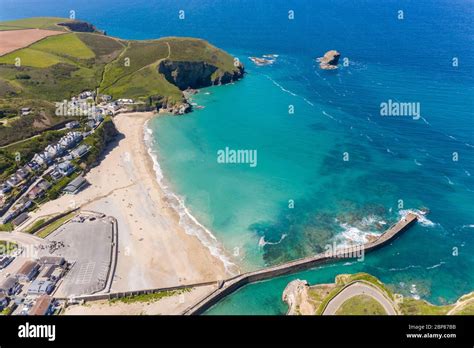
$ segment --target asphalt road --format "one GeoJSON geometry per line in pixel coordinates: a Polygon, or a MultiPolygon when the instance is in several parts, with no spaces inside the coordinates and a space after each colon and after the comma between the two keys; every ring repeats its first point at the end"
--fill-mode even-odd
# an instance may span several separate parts
{"type": "Polygon", "coordinates": [[[350,285],[344,289],[331,300],[324,311],[322,315],[334,315],[341,305],[347,300],[355,296],[360,295],[366,295],[371,297],[380,303],[383,307],[385,311],[388,315],[397,315],[397,314],[391,301],[386,298],[380,291],[373,287],[369,285],[359,282],[357,282],[350,285]]]}

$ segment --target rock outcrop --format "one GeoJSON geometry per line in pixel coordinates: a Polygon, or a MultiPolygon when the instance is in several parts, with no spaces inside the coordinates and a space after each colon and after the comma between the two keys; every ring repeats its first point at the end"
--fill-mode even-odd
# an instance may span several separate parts
{"type": "MultiPolygon", "coordinates": [[[[175,61],[166,59],[159,62],[157,69],[159,73],[163,75],[168,82],[178,87],[181,91],[185,91],[189,89],[195,90],[200,88],[231,83],[236,81],[242,78],[244,74],[244,67],[241,63],[232,70],[226,71],[220,69],[214,65],[204,61],[175,61]]],[[[192,111],[192,106],[187,100],[184,93],[182,102],[171,102],[165,98],[156,105],[159,110],[171,113],[177,115],[182,115],[192,111]]]]}
{"type": "Polygon", "coordinates": [[[318,58],[317,60],[320,64],[319,65],[321,69],[326,70],[331,70],[339,68],[337,67],[340,56],[340,54],[338,51],[334,50],[329,50],[331,51],[326,52],[323,57],[318,58]]]}
{"type": "Polygon", "coordinates": [[[95,26],[87,22],[81,21],[76,21],[78,20],[75,21],[59,23],[58,24],[58,25],[66,27],[72,31],[77,32],[90,32],[90,33],[94,32],[98,32],[95,26]]]}
{"type": "Polygon", "coordinates": [[[314,309],[312,304],[308,301],[309,297],[308,292],[309,286],[307,282],[308,281],[296,279],[288,284],[285,289],[282,296],[282,300],[288,304],[289,308],[287,315],[310,315],[314,314],[314,309]]]}
{"type": "Polygon", "coordinates": [[[158,71],[164,75],[167,81],[178,87],[181,91],[190,88],[195,89],[199,88],[230,83],[242,78],[244,71],[242,63],[231,72],[219,70],[216,66],[202,61],[178,61],[162,60],[158,66],[158,71]]]}

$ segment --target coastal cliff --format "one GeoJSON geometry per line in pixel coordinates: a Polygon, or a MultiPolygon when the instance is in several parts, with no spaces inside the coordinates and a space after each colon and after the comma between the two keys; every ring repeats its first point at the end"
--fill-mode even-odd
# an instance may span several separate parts
{"type": "MultiPolygon", "coordinates": [[[[167,37],[151,40],[126,40],[108,36],[92,24],[84,21],[65,18],[47,17],[7,22],[13,28],[19,27],[27,29],[44,28],[65,34],[58,36],[49,36],[26,47],[19,46],[15,53],[11,52],[0,57],[2,88],[0,88],[0,104],[4,103],[6,109],[18,110],[20,101],[29,100],[25,107],[30,107],[34,103],[55,103],[86,91],[95,91],[111,100],[126,99],[134,100],[126,107],[130,111],[163,111],[175,114],[183,114],[192,111],[192,105],[183,91],[189,88],[194,89],[230,83],[244,77],[244,67],[233,56],[202,39],[183,37],[167,37]],[[48,57],[47,60],[35,59],[23,60],[21,68],[16,66],[15,59],[20,54],[30,57],[30,49],[40,52],[41,57],[48,57]]],[[[54,122],[57,118],[54,113],[54,107],[45,111],[47,117],[54,122]]]]}
{"type": "Polygon", "coordinates": [[[158,66],[158,71],[164,75],[167,81],[178,87],[181,91],[190,88],[195,89],[234,82],[243,77],[244,73],[244,69],[242,64],[239,64],[236,70],[232,71],[223,71],[216,66],[203,61],[178,61],[162,60],[158,66]]]}
{"type": "Polygon", "coordinates": [[[76,21],[70,21],[66,22],[58,23],[59,26],[63,26],[74,32],[86,32],[90,33],[99,32],[94,25],[91,24],[87,22],[74,20],[76,21]]]}
{"type": "MultiPolygon", "coordinates": [[[[181,91],[189,89],[197,89],[217,85],[221,85],[231,83],[241,79],[244,75],[244,66],[240,63],[232,69],[223,69],[211,63],[204,61],[177,61],[166,59],[158,63],[157,71],[171,84],[175,86],[181,91]]],[[[156,104],[157,109],[160,109],[176,115],[181,115],[192,111],[192,107],[183,93],[182,99],[178,101],[168,98],[161,98],[156,104]]]]}

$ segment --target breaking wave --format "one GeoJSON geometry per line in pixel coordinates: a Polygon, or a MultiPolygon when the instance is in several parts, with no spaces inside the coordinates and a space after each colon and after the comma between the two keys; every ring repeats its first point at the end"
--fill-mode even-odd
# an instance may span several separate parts
{"type": "Polygon", "coordinates": [[[234,275],[238,274],[238,267],[230,261],[229,257],[225,253],[223,248],[214,235],[194,217],[185,205],[184,200],[170,190],[170,189],[164,182],[164,178],[156,153],[152,150],[154,141],[152,136],[153,132],[148,126],[148,121],[144,127],[144,140],[148,149],[148,153],[153,162],[153,167],[155,171],[157,181],[171,207],[175,210],[179,217],[179,225],[182,226],[186,233],[197,237],[204,246],[208,248],[211,254],[223,262],[225,268],[230,274],[234,275]]]}

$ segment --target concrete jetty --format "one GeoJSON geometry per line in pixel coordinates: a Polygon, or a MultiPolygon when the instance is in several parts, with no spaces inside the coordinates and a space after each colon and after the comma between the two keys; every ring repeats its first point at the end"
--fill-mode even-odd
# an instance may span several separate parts
{"type": "MultiPolygon", "coordinates": [[[[292,261],[282,264],[243,274],[227,279],[220,283],[218,288],[213,292],[194,305],[187,308],[183,313],[185,315],[196,315],[201,314],[225,297],[247,284],[297,272],[309,269],[331,261],[340,260],[342,255],[353,255],[355,247],[348,248],[339,250],[335,253],[330,254],[326,253],[322,253],[312,256],[292,261]]],[[[375,250],[391,242],[416,222],[418,217],[414,214],[410,213],[403,218],[387,230],[377,239],[362,245],[357,246],[358,250],[362,250],[365,253],[375,250]]]]}

